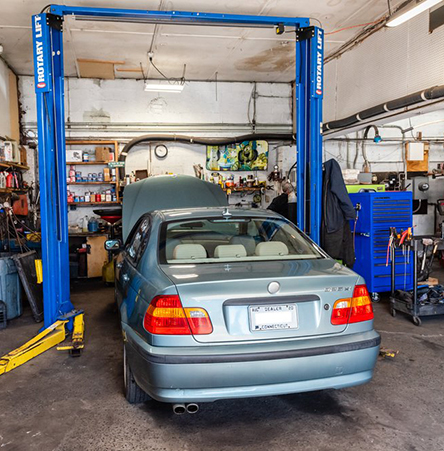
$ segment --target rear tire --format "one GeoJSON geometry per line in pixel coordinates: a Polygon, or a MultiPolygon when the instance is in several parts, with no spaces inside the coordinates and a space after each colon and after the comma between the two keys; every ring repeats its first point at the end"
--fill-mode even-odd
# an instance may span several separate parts
{"type": "Polygon", "coordinates": [[[138,386],[135,380],[131,369],[128,362],[125,346],[124,347],[124,359],[123,357],[124,365],[124,391],[125,397],[130,404],[136,404],[143,403],[152,399],[138,386]]]}
{"type": "Polygon", "coordinates": [[[422,322],[420,318],[417,316],[415,316],[412,318],[414,325],[419,326],[421,326],[422,322]]]}

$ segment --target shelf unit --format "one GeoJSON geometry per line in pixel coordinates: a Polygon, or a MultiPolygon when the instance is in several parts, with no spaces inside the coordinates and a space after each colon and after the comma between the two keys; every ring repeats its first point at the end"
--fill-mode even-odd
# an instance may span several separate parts
{"type": "Polygon", "coordinates": [[[108,206],[113,205],[120,205],[120,202],[109,202],[103,201],[105,202],[69,202],[68,205],[71,206],[97,206],[104,205],[108,206]]]}
{"type": "Polygon", "coordinates": [[[5,193],[22,192],[27,192],[28,190],[28,188],[0,188],[0,193],[5,193]]]}
{"type": "MultiPolygon", "coordinates": [[[[26,171],[29,170],[29,167],[25,165],[19,163],[13,162],[4,161],[0,161],[0,171],[10,169],[26,171]]],[[[4,187],[6,188],[0,188],[0,194],[10,194],[15,192],[19,192],[23,193],[27,192],[29,188],[8,188],[4,187]]]]}
{"type": "Polygon", "coordinates": [[[95,182],[91,181],[87,182],[71,182],[66,184],[71,185],[115,185],[118,183],[114,181],[95,182]]]}
{"type": "Polygon", "coordinates": [[[30,169],[28,166],[13,162],[0,161],[0,168],[11,168],[24,170],[28,170],[30,169]]]}
{"type": "MultiPolygon", "coordinates": [[[[94,186],[116,186],[116,191],[117,201],[107,202],[69,202],[68,205],[81,207],[103,205],[109,206],[112,205],[120,205],[121,203],[119,188],[120,187],[119,178],[119,171],[116,169],[116,181],[103,181],[71,182],[66,183],[69,187],[70,185],[87,186],[89,185],[94,186]]],[[[118,157],[118,142],[114,140],[66,140],[66,146],[72,148],[72,146],[108,146],[114,148],[114,161],[117,161],[118,157]]],[[[66,162],[66,166],[108,166],[108,161],[90,161],[86,162],[81,161],[77,162],[66,162]]]]}
{"type": "Polygon", "coordinates": [[[259,186],[257,187],[238,187],[228,188],[224,188],[222,189],[226,192],[229,191],[233,193],[234,192],[251,192],[260,191],[263,187],[264,186],[259,186]]]}
{"type": "MultiPolygon", "coordinates": [[[[80,161],[78,162],[68,162],[65,164],[70,165],[108,165],[108,162],[104,161],[90,161],[86,162],[80,161]]],[[[69,144],[67,141],[67,145],[69,144]]],[[[85,141],[88,142],[89,144],[89,141],[85,141]]]]}

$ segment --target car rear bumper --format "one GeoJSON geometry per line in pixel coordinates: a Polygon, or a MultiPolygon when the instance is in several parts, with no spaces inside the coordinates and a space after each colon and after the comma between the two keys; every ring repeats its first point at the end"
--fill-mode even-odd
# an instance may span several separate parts
{"type": "Polygon", "coordinates": [[[350,335],[336,340],[316,339],[317,346],[302,347],[300,342],[285,344],[288,349],[270,350],[267,343],[262,351],[258,351],[258,346],[251,347],[255,352],[232,353],[229,346],[220,346],[210,351],[199,347],[195,350],[189,349],[169,348],[167,355],[162,350],[148,345],[130,328],[126,326],[125,331],[127,339],[126,345],[129,361],[137,382],[142,389],[155,399],[162,402],[209,402],[224,399],[269,396],[326,389],[337,389],[366,383],[371,379],[379,352],[380,336],[374,331],[350,335]]]}

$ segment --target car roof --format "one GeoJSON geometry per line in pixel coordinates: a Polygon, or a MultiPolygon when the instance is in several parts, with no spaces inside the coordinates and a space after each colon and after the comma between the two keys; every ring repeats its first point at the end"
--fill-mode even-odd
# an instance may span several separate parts
{"type": "Polygon", "coordinates": [[[152,213],[158,213],[167,221],[172,220],[193,218],[200,217],[222,217],[223,213],[227,212],[236,217],[245,217],[282,218],[282,216],[270,210],[254,208],[248,208],[248,209],[240,207],[231,206],[229,207],[206,207],[190,208],[178,209],[158,210],[152,213]]]}

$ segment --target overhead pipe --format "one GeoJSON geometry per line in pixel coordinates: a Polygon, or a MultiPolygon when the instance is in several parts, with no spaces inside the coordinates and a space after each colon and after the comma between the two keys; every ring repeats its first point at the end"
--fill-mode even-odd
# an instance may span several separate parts
{"type": "MultiPolygon", "coordinates": [[[[183,135],[145,135],[135,138],[126,144],[119,156],[119,161],[126,162],[126,159],[132,149],[138,145],[143,143],[158,142],[176,142],[188,144],[193,144],[219,146],[235,144],[245,141],[261,140],[274,141],[289,141],[294,142],[295,138],[293,134],[287,134],[257,133],[228,138],[209,138],[195,137],[183,135]]],[[[124,178],[124,168],[119,168],[120,178],[124,178]]]]}
{"type": "Polygon", "coordinates": [[[439,99],[444,97],[444,85],[440,85],[421,91],[369,108],[351,116],[337,120],[328,122],[323,125],[323,133],[332,130],[346,128],[368,119],[372,118],[391,111],[407,107],[413,105],[431,100],[439,99]]]}

